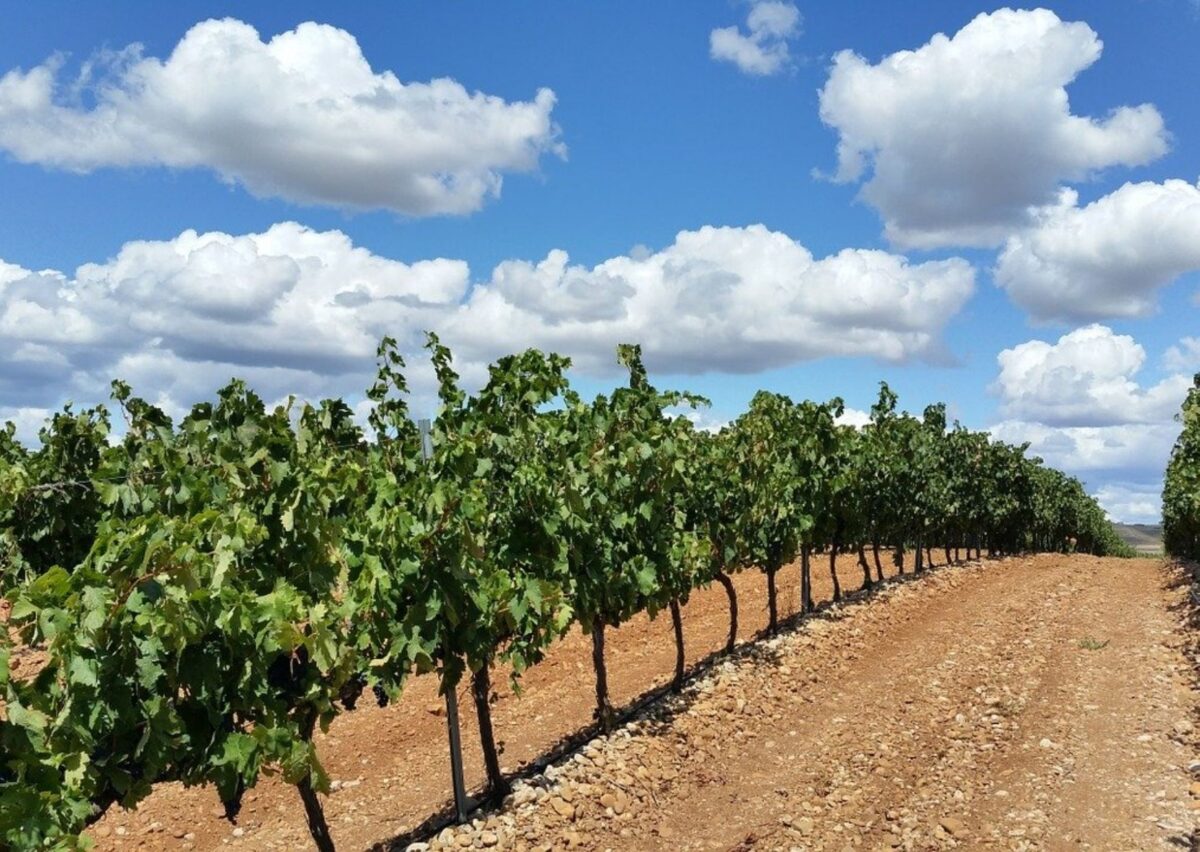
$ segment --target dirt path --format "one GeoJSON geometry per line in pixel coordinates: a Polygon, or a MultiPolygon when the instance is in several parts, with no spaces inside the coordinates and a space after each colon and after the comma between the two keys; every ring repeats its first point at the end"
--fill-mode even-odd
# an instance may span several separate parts
{"type": "Polygon", "coordinates": [[[1040,557],[941,572],[925,581],[891,589],[868,603],[840,609],[721,668],[656,715],[586,750],[584,756],[517,790],[508,808],[463,838],[446,833],[431,844],[498,842],[513,848],[656,849],[1116,849],[1190,848],[1195,814],[1189,792],[1194,696],[1177,609],[1186,591],[1164,587],[1169,576],[1157,562],[1040,557]]]}
{"type": "MultiPolygon", "coordinates": [[[[748,649],[642,719],[516,790],[503,810],[433,839],[431,845],[607,849],[859,849],[892,848],[1113,849],[1189,848],[1193,817],[1189,787],[1194,697],[1178,609],[1187,590],[1166,588],[1167,572],[1155,561],[1044,556],[941,571],[810,619],[798,631],[748,649]]],[[[326,804],[341,849],[360,849],[401,834],[446,802],[445,719],[436,714],[432,683],[417,682],[399,708],[361,710],[339,720],[320,748],[340,788],[326,804]]],[[[106,848],[305,848],[305,834],[293,792],[270,781],[254,792],[237,829],[218,820],[212,792],[164,786],[136,814],[112,813],[98,826],[106,848]]],[[[529,675],[523,696],[503,695],[496,707],[497,728],[510,766],[530,760],[589,721],[591,686],[587,641],[574,636],[529,675]]],[[[668,621],[623,627],[611,641],[613,687],[623,701],[668,678],[672,660],[668,621]]],[[[724,644],[725,596],[719,588],[698,595],[684,612],[691,659],[697,659],[724,644]]],[[[762,626],[761,574],[739,577],[745,635],[762,626]]],[[[472,728],[464,732],[473,780],[481,778],[472,728]]],[[[856,587],[857,570],[843,564],[843,586],[856,587]]],[[[829,580],[818,572],[817,596],[828,597],[829,580]]],[[[794,604],[793,571],[782,597],[794,604]]]]}

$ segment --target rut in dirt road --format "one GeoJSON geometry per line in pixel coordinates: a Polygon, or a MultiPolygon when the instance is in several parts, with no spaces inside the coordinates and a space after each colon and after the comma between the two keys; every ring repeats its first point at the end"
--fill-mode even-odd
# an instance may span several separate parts
{"type": "Polygon", "coordinates": [[[895,585],[866,601],[836,608],[721,665],[681,696],[515,791],[502,811],[431,839],[430,848],[494,845],[514,849],[876,849],[881,848],[1118,849],[1191,848],[1196,811],[1189,793],[1195,703],[1184,616],[1188,590],[1159,562],[1046,555],[941,570],[919,582],[895,585]]]}

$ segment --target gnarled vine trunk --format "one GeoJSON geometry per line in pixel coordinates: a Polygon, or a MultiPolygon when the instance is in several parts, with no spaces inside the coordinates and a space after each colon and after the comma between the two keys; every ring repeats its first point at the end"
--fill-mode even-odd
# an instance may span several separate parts
{"type": "Polygon", "coordinates": [[[673,627],[676,649],[676,655],[674,676],[672,684],[672,690],[677,693],[681,691],[683,686],[685,665],[685,658],[684,639],[680,605],[678,599],[672,599],[669,604],[669,608],[673,627]]]}
{"type": "Polygon", "coordinates": [[[778,629],[778,614],[776,580],[776,574],[778,570],[778,565],[767,565],[766,570],[768,590],[768,609],[769,617],[768,632],[772,634],[776,633],[778,629]]]}
{"type": "Polygon", "coordinates": [[[605,642],[605,626],[603,620],[596,620],[592,626],[593,664],[595,675],[596,705],[595,716],[601,728],[605,733],[609,733],[613,729],[615,721],[615,715],[609,696],[604,650],[605,642]]]}
{"type": "Polygon", "coordinates": [[[813,611],[813,606],[811,590],[810,549],[808,545],[803,545],[801,553],[801,611],[805,613],[813,611]]]}
{"type": "Polygon", "coordinates": [[[833,600],[836,602],[842,600],[842,593],[836,569],[836,565],[837,543],[831,544],[829,559],[829,567],[833,585],[833,600]]]}
{"type": "MultiPolygon", "coordinates": [[[[312,785],[310,776],[306,774],[296,785],[304,807],[308,828],[318,852],[335,852],[335,847],[318,793],[312,785]]],[[[300,717],[300,735],[306,742],[311,741],[315,727],[316,713],[312,708],[306,708],[300,717]]]]}
{"type": "Polygon", "coordinates": [[[871,588],[873,584],[869,565],[866,558],[864,545],[860,542],[857,547],[858,564],[863,573],[863,579],[862,588],[871,588]]]}
{"type": "Polygon", "coordinates": [[[729,633],[725,649],[727,653],[732,653],[736,644],[738,625],[738,602],[735,588],[730,577],[722,571],[717,571],[714,578],[724,587],[729,602],[730,624],[729,633]]]}
{"type": "Polygon", "coordinates": [[[501,772],[490,710],[490,673],[486,664],[472,675],[472,692],[479,725],[479,731],[487,778],[489,795],[493,798],[500,798],[507,794],[510,786],[501,772]]]}

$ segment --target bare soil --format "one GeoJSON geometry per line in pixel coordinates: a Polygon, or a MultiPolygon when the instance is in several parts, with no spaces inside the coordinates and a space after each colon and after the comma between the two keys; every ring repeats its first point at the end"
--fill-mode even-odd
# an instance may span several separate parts
{"type": "MultiPolygon", "coordinates": [[[[705,670],[681,695],[655,703],[613,736],[601,737],[516,788],[500,809],[480,814],[474,824],[418,839],[417,848],[600,849],[1117,849],[1192,848],[1199,784],[1193,784],[1195,700],[1187,586],[1161,561],[1040,556],[998,560],[939,570],[841,605],[831,605],[774,639],[758,642],[705,670]]],[[[337,789],[324,803],[339,849],[394,845],[450,801],[445,718],[432,678],[417,678],[399,704],[383,710],[367,705],[338,719],[318,747],[337,789]]],[[[163,785],[134,812],[113,810],[91,830],[101,849],[301,849],[309,846],[298,796],[278,779],[267,779],[248,795],[237,826],[225,822],[214,791],[163,785]]],[[[591,722],[593,691],[589,639],[575,633],[526,676],[518,696],[496,672],[495,725],[509,771],[533,761],[591,722]]],[[[609,675],[616,702],[625,703],[670,679],[674,656],[669,618],[635,620],[609,636],[609,675]]],[[[716,587],[696,594],[683,612],[689,659],[694,663],[723,647],[727,629],[726,595],[716,587]]],[[[744,640],[765,625],[765,578],[754,571],[737,577],[744,640]]],[[[481,786],[484,774],[468,692],[460,696],[469,783],[481,786]]],[[[791,567],[780,574],[781,608],[795,612],[799,571],[791,567]]],[[[831,597],[825,558],[813,563],[817,601],[831,597]]],[[[856,588],[861,574],[848,557],[838,566],[844,588],[856,588]]]]}

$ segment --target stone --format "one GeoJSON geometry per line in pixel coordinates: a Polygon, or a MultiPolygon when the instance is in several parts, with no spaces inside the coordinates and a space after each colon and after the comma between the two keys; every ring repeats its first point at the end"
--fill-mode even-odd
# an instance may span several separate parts
{"type": "Polygon", "coordinates": [[[499,837],[495,831],[484,831],[480,836],[480,840],[484,847],[491,847],[496,846],[499,842],[499,837]]]}
{"type": "Polygon", "coordinates": [[[558,796],[554,796],[549,799],[549,803],[553,810],[560,816],[566,818],[572,818],[574,814],[574,807],[558,796]]]}
{"type": "Polygon", "coordinates": [[[811,817],[805,816],[795,820],[794,826],[801,835],[806,836],[811,835],[814,829],[814,821],[811,817]]]}
{"type": "Polygon", "coordinates": [[[960,837],[965,833],[966,829],[965,825],[960,819],[953,817],[947,817],[939,820],[939,825],[949,834],[956,837],[960,837]]]}

